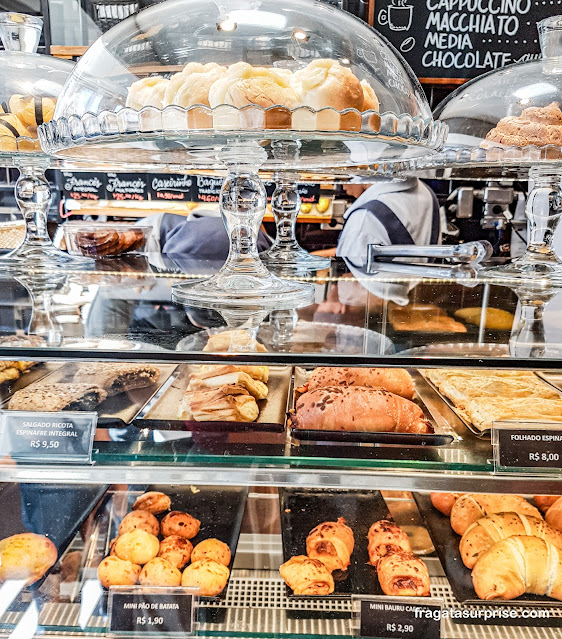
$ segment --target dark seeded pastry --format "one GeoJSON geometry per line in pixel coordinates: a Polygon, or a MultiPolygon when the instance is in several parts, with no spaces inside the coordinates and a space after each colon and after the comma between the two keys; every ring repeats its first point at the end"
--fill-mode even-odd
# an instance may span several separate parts
{"type": "Polygon", "coordinates": [[[25,410],[53,412],[67,410],[87,411],[93,409],[107,397],[107,393],[97,385],[82,383],[56,383],[52,384],[43,384],[31,385],[15,393],[10,400],[9,410],[25,410]]]}
{"type": "Polygon", "coordinates": [[[100,386],[106,391],[109,396],[113,396],[123,392],[146,387],[156,383],[160,376],[160,370],[156,367],[142,364],[98,363],[82,364],[79,370],[74,376],[73,382],[78,383],[94,383],[100,386]]]}

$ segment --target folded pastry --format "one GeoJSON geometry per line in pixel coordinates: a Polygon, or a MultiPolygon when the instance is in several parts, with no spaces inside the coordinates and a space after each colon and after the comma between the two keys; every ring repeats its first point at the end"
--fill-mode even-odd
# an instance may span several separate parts
{"type": "Polygon", "coordinates": [[[51,384],[35,384],[18,391],[10,398],[9,410],[22,410],[54,412],[68,410],[85,411],[92,410],[107,397],[107,392],[95,384],[79,383],[55,383],[51,384]]]}
{"type": "Polygon", "coordinates": [[[491,429],[494,421],[519,420],[562,422],[562,398],[554,399],[548,399],[532,397],[520,398],[486,397],[481,397],[471,400],[460,410],[464,412],[468,420],[481,430],[491,429]]]}
{"type": "Polygon", "coordinates": [[[293,591],[295,595],[328,595],[333,593],[335,585],[332,575],[325,565],[321,561],[301,555],[292,557],[280,567],[280,573],[285,582],[293,591]]]}
{"type": "Polygon", "coordinates": [[[562,497],[561,497],[550,506],[546,512],[545,517],[548,524],[557,530],[562,531],[562,497]]]}
{"type": "Polygon", "coordinates": [[[512,536],[495,544],[479,558],[472,572],[472,578],[475,591],[479,598],[484,600],[503,599],[507,600],[514,599],[526,593],[551,597],[562,601],[562,555],[557,548],[543,539],[531,536],[512,536]]]}
{"type": "Polygon", "coordinates": [[[450,520],[452,528],[457,534],[462,535],[466,532],[471,525],[480,519],[489,515],[504,512],[513,512],[542,519],[540,512],[522,497],[517,495],[487,494],[465,494],[458,498],[452,508],[450,520]]]}
{"type": "Polygon", "coordinates": [[[313,390],[320,388],[334,386],[361,386],[373,388],[380,388],[410,400],[414,398],[414,384],[411,376],[406,370],[398,368],[318,367],[310,375],[304,390],[313,390]]]}
{"type": "Polygon", "coordinates": [[[522,147],[533,145],[539,147],[549,145],[562,146],[562,113],[557,102],[553,102],[544,107],[530,107],[523,110],[520,116],[509,116],[502,118],[494,128],[488,132],[485,140],[480,144],[484,148],[492,148],[496,145],[522,147]]]}
{"type": "Polygon", "coordinates": [[[381,588],[387,596],[408,596],[421,597],[430,595],[430,579],[426,565],[419,557],[407,552],[397,552],[384,557],[377,563],[377,574],[381,588]]]}
{"type": "Polygon", "coordinates": [[[211,377],[225,373],[238,372],[243,372],[249,375],[253,379],[267,384],[269,377],[269,366],[237,365],[229,365],[221,366],[220,365],[210,365],[199,365],[199,373],[204,374],[210,373],[211,377]]]}
{"type": "Polygon", "coordinates": [[[309,558],[318,560],[322,562],[330,572],[337,570],[346,570],[350,564],[350,560],[354,547],[354,538],[353,531],[346,524],[344,518],[338,518],[337,522],[324,522],[315,527],[308,535],[306,541],[307,554],[309,558]]]}
{"type": "Polygon", "coordinates": [[[18,367],[17,362],[9,361],[2,361],[0,364],[0,384],[8,381],[12,381],[17,379],[21,376],[21,372],[18,367]]]}
{"type": "Polygon", "coordinates": [[[322,388],[307,392],[300,396],[296,404],[296,412],[291,419],[293,427],[299,429],[380,432],[432,433],[433,429],[426,419],[421,408],[412,402],[387,391],[356,386],[350,387],[332,387],[322,388]]]}
{"type": "Polygon", "coordinates": [[[259,414],[259,410],[255,398],[246,390],[236,385],[227,385],[217,388],[192,391],[186,391],[178,412],[178,418],[181,420],[251,422],[256,420],[259,414]]]}
{"type": "Polygon", "coordinates": [[[265,346],[253,338],[249,332],[242,329],[230,330],[210,335],[207,343],[203,349],[204,352],[238,352],[242,351],[261,352],[267,352],[265,346]]]}
{"type": "Polygon", "coordinates": [[[160,376],[160,370],[154,366],[142,364],[97,363],[81,364],[80,368],[72,380],[76,383],[94,383],[100,386],[111,396],[156,384],[160,376]]]}
{"type": "Polygon", "coordinates": [[[125,106],[138,110],[142,109],[143,107],[150,106],[161,109],[163,106],[163,102],[167,87],[170,81],[160,76],[153,76],[141,79],[133,83],[128,89],[128,94],[125,106]]]}
{"type": "Polygon", "coordinates": [[[451,510],[455,503],[462,493],[438,493],[432,492],[430,496],[431,501],[433,506],[440,512],[450,518],[451,510]]]}
{"type": "Polygon", "coordinates": [[[503,539],[516,535],[527,535],[541,538],[553,545],[562,552],[562,532],[556,530],[543,520],[538,518],[517,513],[504,512],[483,517],[469,527],[462,537],[459,548],[462,560],[467,568],[473,568],[480,556],[495,544],[503,539]]]}
{"type": "Polygon", "coordinates": [[[188,390],[197,390],[217,388],[223,386],[239,386],[247,391],[257,400],[265,399],[268,394],[268,389],[267,385],[253,378],[247,373],[240,371],[224,372],[220,370],[191,374],[189,383],[188,390]]]}
{"type": "Polygon", "coordinates": [[[376,566],[383,557],[399,552],[411,553],[412,549],[407,535],[396,523],[388,520],[379,520],[370,527],[368,534],[368,544],[369,564],[376,566]]]}

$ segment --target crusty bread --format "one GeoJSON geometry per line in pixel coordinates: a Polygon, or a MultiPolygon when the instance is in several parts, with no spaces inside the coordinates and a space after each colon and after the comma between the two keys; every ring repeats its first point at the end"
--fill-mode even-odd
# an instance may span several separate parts
{"type": "Polygon", "coordinates": [[[95,362],[81,365],[79,369],[75,374],[73,379],[74,383],[86,383],[99,385],[111,396],[156,384],[160,376],[160,368],[146,364],[95,362]]]}
{"type": "Polygon", "coordinates": [[[535,495],[533,498],[535,504],[542,512],[546,512],[560,497],[560,495],[535,495]]]}
{"type": "Polygon", "coordinates": [[[333,386],[361,386],[373,388],[381,388],[407,399],[413,399],[415,394],[415,387],[411,376],[405,369],[395,368],[372,368],[350,367],[318,367],[310,374],[307,384],[307,390],[314,390],[318,388],[333,386]]]}
{"type": "Polygon", "coordinates": [[[546,512],[545,517],[548,524],[557,530],[562,531],[562,497],[561,497],[550,506],[546,512]]]}
{"type": "Polygon", "coordinates": [[[430,496],[431,501],[433,506],[439,511],[446,516],[450,516],[453,507],[455,503],[462,493],[442,493],[432,492],[430,496]]]}

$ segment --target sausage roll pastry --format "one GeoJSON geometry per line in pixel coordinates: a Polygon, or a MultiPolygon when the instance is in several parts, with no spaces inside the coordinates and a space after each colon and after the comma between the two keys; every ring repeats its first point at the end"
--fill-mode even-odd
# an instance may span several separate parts
{"type": "Polygon", "coordinates": [[[379,562],[377,568],[377,572],[380,584],[384,594],[391,596],[430,596],[430,583],[429,574],[426,565],[422,560],[411,553],[403,552],[399,552],[383,557],[379,562]]]}
{"type": "Polygon", "coordinates": [[[346,431],[430,433],[434,431],[419,406],[412,402],[387,391],[356,386],[358,387],[328,387],[305,392],[296,403],[296,412],[291,419],[293,428],[301,429],[346,431]]]}
{"type": "Polygon", "coordinates": [[[350,563],[350,559],[354,548],[354,537],[353,532],[346,524],[344,518],[338,518],[337,522],[324,522],[314,528],[309,534],[306,540],[306,544],[307,554],[309,558],[319,560],[323,563],[330,572],[337,570],[346,570],[350,563]]]}
{"type": "Polygon", "coordinates": [[[324,367],[319,367],[312,372],[303,391],[335,386],[360,386],[383,389],[410,400],[414,398],[414,384],[411,376],[406,370],[397,368],[324,367]]]}
{"type": "Polygon", "coordinates": [[[302,555],[292,557],[280,567],[280,573],[285,582],[293,591],[295,595],[330,595],[334,590],[334,581],[331,573],[321,561],[307,557],[302,555]]]}
{"type": "Polygon", "coordinates": [[[369,564],[376,566],[383,557],[399,552],[411,553],[411,546],[408,538],[406,534],[398,525],[391,521],[387,520],[381,520],[376,522],[370,527],[368,535],[368,544],[369,564]]]}
{"type": "Polygon", "coordinates": [[[473,568],[481,555],[498,542],[512,536],[528,535],[540,538],[552,544],[562,552],[562,532],[556,530],[543,520],[538,518],[517,513],[497,513],[480,519],[469,527],[462,537],[460,544],[460,552],[463,562],[467,568],[473,568]]]}
{"type": "Polygon", "coordinates": [[[513,599],[525,594],[545,595],[562,601],[562,553],[545,540],[530,536],[513,536],[499,542],[482,555],[472,571],[473,584],[478,597],[485,600],[498,599],[513,599]]]}

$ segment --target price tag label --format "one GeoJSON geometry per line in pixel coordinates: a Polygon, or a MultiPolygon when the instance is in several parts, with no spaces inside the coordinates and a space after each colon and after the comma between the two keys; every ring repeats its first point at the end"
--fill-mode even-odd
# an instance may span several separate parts
{"type": "Polygon", "coordinates": [[[194,633],[194,620],[195,600],[194,591],[178,588],[151,588],[135,586],[136,587],[110,587],[108,609],[110,621],[110,632],[140,635],[150,634],[165,635],[189,635],[194,633]]]}
{"type": "Polygon", "coordinates": [[[494,463],[496,472],[503,472],[516,469],[533,469],[540,472],[562,471],[562,426],[550,423],[527,423],[527,424],[504,422],[495,424],[493,429],[494,463]]]}
{"type": "Polygon", "coordinates": [[[91,463],[92,449],[98,415],[94,412],[74,412],[42,413],[27,411],[0,411],[0,449],[3,455],[8,455],[17,460],[42,462],[53,461],[60,463],[91,463]]]}
{"type": "Polygon", "coordinates": [[[429,600],[422,598],[394,598],[386,597],[359,598],[359,623],[358,632],[359,636],[382,639],[440,639],[441,635],[442,600],[429,600]]]}

